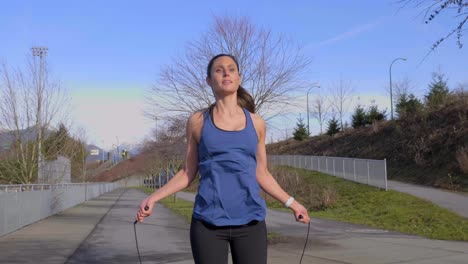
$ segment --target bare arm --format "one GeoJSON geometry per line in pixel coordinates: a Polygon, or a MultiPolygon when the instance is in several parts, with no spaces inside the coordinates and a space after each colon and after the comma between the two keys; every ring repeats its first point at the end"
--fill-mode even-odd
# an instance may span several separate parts
{"type": "MultiPolygon", "coordinates": [[[[257,176],[257,180],[262,189],[267,193],[279,201],[284,204],[290,196],[285,192],[268,170],[267,165],[267,159],[265,143],[266,131],[266,126],[265,122],[260,116],[254,115],[253,118],[259,140],[258,144],[257,153],[257,167],[256,172],[257,176]]],[[[295,200],[290,207],[294,212],[297,221],[308,223],[310,220],[307,211],[300,203],[295,200]],[[299,215],[303,215],[303,219],[299,219],[299,215]]]]}
{"type": "Polygon", "coordinates": [[[196,113],[190,117],[187,123],[186,135],[187,139],[187,150],[183,167],[182,169],[178,171],[170,181],[162,187],[154,192],[141,202],[137,216],[137,220],[141,222],[143,219],[151,214],[155,203],[164,198],[184,189],[189,186],[192,181],[193,181],[198,170],[198,136],[200,128],[200,123],[202,123],[201,113],[196,113]],[[145,206],[148,206],[149,210],[144,210],[145,206]]]}

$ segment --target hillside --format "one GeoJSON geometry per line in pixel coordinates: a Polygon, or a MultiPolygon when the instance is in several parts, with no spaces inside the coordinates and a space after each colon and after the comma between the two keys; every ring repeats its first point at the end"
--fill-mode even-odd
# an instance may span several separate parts
{"type": "Polygon", "coordinates": [[[140,152],[140,153],[129,159],[122,161],[94,177],[91,181],[114,181],[128,176],[137,174],[146,176],[158,173],[161,168],[165,168],[165,166],[175,160],[178,161],[182,159],[186,148],[184,138],[175,138],[160,142],[147,142],[140,152]]]}
{"type": "MultiPolygon", "coordinates": [[[[428,111],[400,120],[380,122],[371,126],[354,129],[349,129],[332,137],[325,135],[313,137],[302,141],[291,139],[267,145],[267,154],[291,154],[344,157],[371,159],[387,159],[388,177],[392,179],[455,190],[468,190],[468,98],[465,96],[445,105],[436,110],[428,111]]],[[[120,163],[109,170],[96,177],[95,181],[111,181],[135,173],[146,174],[156,167],[161,166],[161,160],[172,160],[172,157],[182,158],[185,148],[182,138],[163,142],[151,142],[144,148],[140,154],[120,163]]]]}
{"type": "Polygon", "coordinates": [[[292,139],[268,145],[267,150],[268,154],[291,154],[345,157],[371,159],[387,159],[388,178],[404,181],[456,190],[468,190],[468,101],[466,96],[446,104],[438,109],[430,111],[426,111],[404,119],[392,121],[384,121],[370,126],[347,130],[332,136],[325,135],[312,137],[303,141],[297,141],[292,139]]]}

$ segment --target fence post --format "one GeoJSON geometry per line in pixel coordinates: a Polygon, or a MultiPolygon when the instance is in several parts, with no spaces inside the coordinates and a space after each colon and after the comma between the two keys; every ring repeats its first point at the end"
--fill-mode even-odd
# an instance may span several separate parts
{"type": "Polygon", "coordinates": [[[328,165],[328,159],[326,156],[325,160],[326,158],[326,172],[328,173],[329,172],[328,165]]]}
{"type": "Polygon", "coordinates": [[[357,181],[356,172],[356,161],[354,158],[353,162],[354,172],[354,181],[357,181]]]}
{"type": "Polygon", "coordinates": [[[388,188],[387,183],[387,170],[386,157],[384,160],[384,165],[385,175],[384,173],[385,179],[385,191],[389,190],[386,188],[388,188]]]}
{"type": "Polygon", "coordinates": [[[338,175],[336,175],[335,164],[335,158],[333,158],[333,175],[336,176],[338,175]]]}
{"type": "Polygon", "coordinates": [[[159,172],[158,177],[159,181],[158,179],[159,182],[158,187],[159,190],[161,187],[161,172],[159,172]]]}
{"type": "Polygon", "coordinates": [[[346,179],[346,175],[345,171],[346,173],[345,168],[345,159],[342,159],[342,163],[343,167],[342,165],[343,169],[343,178],[346,179]]]}
{"type": "Polygon", "coordinates": [[[367,160],[367,172],[368,170],[367,179],[367,183],[369,186],[370,173],[369,164],[369,160],[367,160]]]}
{"type": "Polygon", "coordinates": [[[170,169],[166,168],[166,183],[164,184],[167,184],[169,180],[169,170],[170,169]]]}

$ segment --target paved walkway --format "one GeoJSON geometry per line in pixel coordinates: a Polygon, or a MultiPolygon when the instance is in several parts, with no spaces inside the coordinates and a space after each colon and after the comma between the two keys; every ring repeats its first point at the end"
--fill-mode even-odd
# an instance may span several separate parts
{"type": "MultiPolygon", "coordinates": [[[[136,189],[119,189],[33,224],[0,238],[0,263],[138,263],[133,230],[133,221],[139,202],[147,195],[136,189]]],[[[326,264],[333,263],[357,263],[361,264],[372,263],[402,263],[413,264],[466,263],[468,258],[468,243],[431,240],[382,230],[370,229],[364,226],[355,225],[320,219],[313,219],[309,243],[302,263],[326,264]]],[[[184,220],[161,205],[157,205],[156,214],[136,226],[143,263],[163,263],[184,264],[193,263],[190,249],[188,227],[184,220]]],[[[295,222],[291,213],[273,211],[269,210],[267,216],[267,229],[283,234],[285,238],[282,242],[269,246],[269,264],[299,263],[307,229],[306,225],[295,222]]],[[[178,196],[189,200],[193,199],[193,194],[179,193],[178,196]]]]}
{"type": "Polygon", "coordinates": [[[464,193],[459,193],[423,186],[421,186],[394,181],[388,181],[388,188],[394,190],[404,193],[407,193],[430,201],[433,203],[445,208],[449,209],[458,214],[468,219],[468,194],[464,193]]]}

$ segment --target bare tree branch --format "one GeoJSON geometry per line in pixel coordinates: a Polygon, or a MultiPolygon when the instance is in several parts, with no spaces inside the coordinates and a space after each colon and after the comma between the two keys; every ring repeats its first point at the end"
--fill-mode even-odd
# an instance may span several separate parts
{"type": "Polygon", "coordinates": [[[150,117],[171,113],[186,115],[195,111],[205,108],[214,102],[211,89],[206,82],[206,68],[209,61],[212,57],[220,53],[226,53],[234,55],[238,59],[242,81],[242,86],[249,90],[256,104],[256,111],[261,114],[267,119],[277,114],[287,105],[294,103],[290,95],[305,86],[301,79],[311,61],[303,56],[300,48],[291,40],[283,36],[274,36],[270,30],[256,27],[246,18],[215,17],[212,27],[197,39],[188,43],[184,55],[175,57],[172,64],[166,66],[162,69],[158,83],[153,86],[146,100],[151,109],[145,113],[150,117]]]}
{"type": "Polygon", "coordinates": [[[402,8],[406,6],[410,3],[413,3],[415,7],[420,8],[424,4],[429,4],[423,8],[425,24],[428,24],[438,17],[443,12],[447,13],[447,10],[455,10],[456,15],[454,15],[454,18],[459,18],[460,20],[456,22],[456,26],[455,26],[444,36],[435,42],[425,56],[422,61],[424,61],[442,42],[456,34],[456,42],[459,49],[463,47],[462,39],[464,31],[464,27],[468,19],[468,0],[400,0],[399,3],[403,4],[402,8]]]}
{"type": "Polygon", "coordinates": [[[344,115],[346,112],[353,99],[353,89],[350,81],[346,81],[341,78],[339,82],[334,84],[331,91],[332,97],[331,106],[336,113],[338,114],[340,123],[341,130],[345,129],[344,128],[343,121],[344,115]]]}
{"type": "Polygon", "coordinates": [[[320,134],[323,134],[323,126],[325,122],[328,118],[330,114],[329,110],[330,110],[331,105],[329,104],[324,96],[320,94],[318,94],[312,102],[312,111],[311,115],[317,120],[320,126],[320,134]]]}
{"type": "MultiPolygon", "coordinates": [[[[55,82],[51,81],[46,62],[43,66],[42,78],[38,78],[38,67],[33,58],[28,63],[26,70],[17,69],[12,71],[6,64],[2,64],[0,70],[0,126],[2,130],[0,134],[0,141],[6,149],[0,150],[0,180],[9,183],[31,183],[36,180],[39,164],[38,160],[39,142],[43,145],[50,131],[54,131],[53,124],[61,121],[56,118],[65,113],[64,106],[68,105],[62,88],[55,82]],[[43,136],[39,137],[41,131],[43,136]]],[[[43,156],[47,158],[52,154],[42,149],[43,156]]],[[[57,145],[55,149],[63,149],[67,146],[57,145]]]]}

